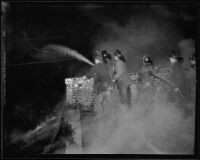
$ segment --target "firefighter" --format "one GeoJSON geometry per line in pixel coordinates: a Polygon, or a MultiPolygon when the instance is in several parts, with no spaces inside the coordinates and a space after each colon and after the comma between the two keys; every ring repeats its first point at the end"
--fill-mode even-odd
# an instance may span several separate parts
{"type": "Polygon", "coordinates": [[[139,82],[140,90],[147,88],[152,84],[150,84],[151,82],[151,78],[150,71],[153,71],[153,60],[147,55],[145,55],[142,60],[143,64],[139,72],[139,78],[138,80],[140,83],[139,82]]]}
{"type": "Polygon", "coordinates": [[[182,69],[183,58],[178,56],[178,55],[175,51],[171,51],[169,57],[169,58],[171,65],[172,72],[170,76],[170,80],[173,84],[175,86],[170,89],[172,89],[169,93],[170,102],[171,101],[175,103],[177,107],[182,107],[186,112],[187,108],[187,104],[185,100],[184,94],[185,88],[185,80],[183,68],[182,69]]]}
{"type": "MultiPolygon", "coordinates": [[[[108,65],[110,76],[112,80],[113,78],[114,64],[114,62],[113,62],[111,54],[109,54],[106,50],[102,50],[103,63],[106,65],[108,65]]],[[[114,85],[111,87],[114,88],[114,85]]]]}
{"type": "Polygon", "coordinates": [[[114,62],[114,72],[113,82],[116,83],[118,91],[119,91],[120,100],[122,104],[128,105],[130,106],[131,104],[130,99],[130,90],[131,80],[125,64],[125,58],[124,56],[119,49],[117,49],[114,54],[115,61],[114,62]]]}
{"type": "Polygon", "coordinates": [[[109,94],[112,89],[112,80],[110,76],[109,69],[108,65],[105,65],[103,62],[103,58],[101,54],[97,51],[94,57],[95,60],[95,64],[88,73],[83,77],[86,78],[94,78],[94,90],[95,96],[94,105],[95,113],[96,111],[98,115],[99,112],[103,112],[104,108],[103,108],[105,100],[110,99],[109,94]]]}
{"type": "Polygon", "coordinates": [[[152,76],[156,75],[156,71],[154,69],[153,65],[153,61],[151,57],[147,55],[144,55],[142,59],[142,62],[143,64],[140,70],[139,69],[138,86],[138,97],[137,102],[143,106],[144,108],[145,106],[145,112],[147,113],[149,109],[150,111],[150,107],[152,104],[153,100],[152,77],[152,76]]]}
{"type": "Polygon", "coordinates": [[[173,91],[177,92],[180,90],[178,89],[183,89],[184,82],[183,84],[184,78],[184,73],[182,67],[183,58],[178,56],[178,55],[175,51],[171,51],[169,57],[170,62],[171,66],[170,66],[172,70],[172,73],[170,77],[171,82],[173,82],[173,84],[177,87],[173,89],[175,90],[173,91]]]}
{"type": "Polygon", "coordinates": [[[190,63],[190,67],[185,76],[186,81],[187,93],[186,91],[187,95],[188,96],[186,96],[189,103],[189,107],[190,111],[192,111],[193,112],[195,108],[196,96],[196,86],[197,82],[196,77],[196,55],[194,52],[193,54],[189,59],[190,63]]]}

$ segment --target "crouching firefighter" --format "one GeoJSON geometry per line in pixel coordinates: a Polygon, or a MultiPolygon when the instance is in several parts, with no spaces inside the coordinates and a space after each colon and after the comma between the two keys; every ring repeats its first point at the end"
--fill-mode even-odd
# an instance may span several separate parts
{"type": "Polygon", "coordinates": [[[149,110],[150,110],[153,102],[153,90],[152,85],[153,87],[152,81],[153,83],[153,78],[155,78],[156,74],[158,78],[158,76],[155,69],[153,65],[153,61],[151,57],[147,55],[145,55],[142,59],[142,66],[139,71],[138,86],[138,97],[137,102],[143,106],[145,107],[146,114],[149,110]]]}
{"type": "Polygon", "coordinates": [[[121,51],[117,49],[114,54],[115,61],[114,64],[114,72],[113,82],[117,84],[117,90],[118,88],[121,103],[126,105],[131,106],[131,94],[130,90],[131,80],[125,64],[125,58],[121,51]]]}
{"type": "Polygon", "coordinates": [[[86,75],[84,78],[94,78],[94,91],[95,95],[94,102],[94,110],[97,114],[105,112],[104,111],[104,103],[105,101],[110,99],[110,93],[112,90],[112,80],[110,76],[109,69],[108,65],[102,62],[104,61],[104,60],[101,54],[97,51],[94,57],[95,61],[95,64],[86,75]]]}

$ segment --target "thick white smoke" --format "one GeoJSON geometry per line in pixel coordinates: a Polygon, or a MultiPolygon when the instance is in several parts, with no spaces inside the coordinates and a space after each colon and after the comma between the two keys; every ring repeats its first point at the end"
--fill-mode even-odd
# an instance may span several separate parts
{"type": "Polygon", "coordinates": [[[128,108],[125,106],[113,102],[103,107],[113,111],[104,114],[99,121],[92,121],[91,125],[85,126],[84,132],[86,133],[85,138],[87,137],[88,144],[89,144],[85,150],[85,153],[98,154],[193,154],[194,145],[194,117],[192,116],[184,119],[182,109],[176,108],[174,104],[161,101],[157,100],[150,108],[150,106],[146,107],[140,104],[132,105],[132,108],[128,108]]]}
{"type": "MultiPolygon", "coordinates": [[[[177,107],[177,105],[168,101],[166,93],[157,96],[156,100],[150,108],[150,106],[146,107],[139,101],[137,105],[133,105],[131,109],[115,103],[104,106],[116,111],[109,113],[109,116],[103,116],[99,123],[95,121],[90,125],[85,128],[89,143],[85,153],[101,153],[116,154],[120,153],[131,154],[193,154],[194,148],[194,128],[195,124],[194,119],[194,115],[185,118],[182,106],[177,107]]],[[[182,56],[186,52],[192,52],[193,49],[191,40],[181,41],[182,36],[177,27],[176,27],[168,21],[147,15],[131,17],[130,21],[122,26],[114,22],[104,23],[104,29],[96,38],[95,45],[95,49],[100,50],[105,49],[112,54],[118,48],[122,51],[127,61],[127,65],[129,72],[137,72],[142,62],[143,55],[147,54],[152,57],[156,65],[162,67],[166,67],[168,64],[168,55],[171,50],[181,50],[182,56]]]]}

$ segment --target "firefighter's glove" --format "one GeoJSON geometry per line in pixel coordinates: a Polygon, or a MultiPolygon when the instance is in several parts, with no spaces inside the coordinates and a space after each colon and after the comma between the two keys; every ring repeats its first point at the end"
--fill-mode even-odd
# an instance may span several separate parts
{"type": "Polygon", "coordinates": [[[115,83],[115,79],[111,80],[114,82],[112,83],[115,83]]]}
{"type": "Polygon", "coordinates": [[[175,92],[179,92],[179,88],[175,88],[174,91],[175,92]]]}

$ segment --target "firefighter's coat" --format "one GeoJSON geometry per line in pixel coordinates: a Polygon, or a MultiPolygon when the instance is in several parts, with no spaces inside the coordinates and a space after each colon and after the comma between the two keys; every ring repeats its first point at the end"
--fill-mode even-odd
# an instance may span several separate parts
{"type": "MultiPolygon", "coordinates": [[[[172,72],[172,74],[170,76],[170,80],[174,85],[175,87],[180,89],[181,93],[184,93],[185,89],[185,80],[184,73],[182,67],[180,63],[175,63],[175,64],[171,66],[172,72]]],[[[178,93],[174,92],[174,88],[171,88],[170,92],[169,93],[169,97],[171,101],[176,103],[178,107],[182,105],[183,107],[182,103],[182,99],[178,93]]]]}
{"type": "Polygon", "coordinates": [[[142,66],[139,72],[139,80],[138,78],[139,84],[139,90],[142,90],[147,88],[151,85],[151,81],[150,72],[154,72],[153,69],[152,65],[148,65],[146,66],[142,66]]]}
{"type": "Polygon", "coordinates": [[[97,63],[99,64],[96,64],[92,67],[90,71],[86,76],[88,78],[89,78],[93,77],[94,79],[94,89],[97,94],[98,94],[103,91],[106,91],[110,85],[111,87],[112,85],[112,81],[109,70],[109,66],[107,64],[101,63],[97,63]]]}
{"type": "Polygon", "coordinates": [[[120,60],[115,61],[114,66],[114,80],[116,81],[118,90],[119,90],[119,94],[121,102],[127,104],[129,103],[129,96],[128,98],[129,85],[131,84],[131,80],[125,64],[122,60],[118,59],[120,60]]]}
{"type": "Polygon", "coordinates": [[[184,73],[182,67],[180,63],[175,63],[172,67],[171,65],[172,71],[172,73],[170,77],[171,82],[173,82],[176,87],[182,89],[184,88],[184,73]]]}
{"type": "Polygon", "coordinates": [[[193,105],[193,107],[195,106],[196,94],[196,86],[197,82],[196,75],[196,69],[194,66],[193,68],[191,67],[188,71],[185,76],[186,82],[186,92],[187,90],[186,96],[188,100],[189,103],[193,105]]]}
{"type": "Polygon", "coordinates": [[[110,94],[110,89],[112,85],[112,79],[109,70],[109,66],[106,64],[102,63],[98,63],[93,66],[90,71],[86,76],[88,78],[94,78],[94,90],[95,94],[94,105],[94,109],[97,114],[101,114],[103,113],[105,109],[104,108],[104,103],[110,100],[111,99],[110,94]]]}
{"type": "Polygon", "coordinates": [[[146,105],[150,105],[152,102],[153,97],[152,92],[152,81],[151,77],[150,72],[153,73],[154,73],[154,71],[153,66],[149,64],[150,65],[143,65],[140,70],[139,72],[138,87],[138,91],[139,93],[138,98],[138,102],[141,104],[146,105]]]}

